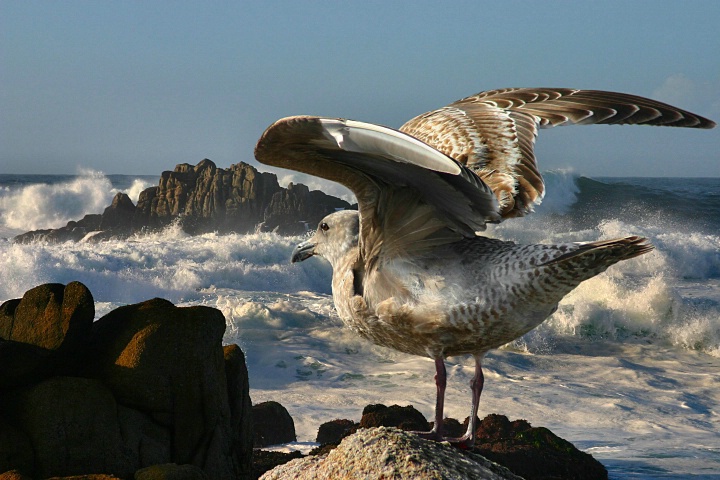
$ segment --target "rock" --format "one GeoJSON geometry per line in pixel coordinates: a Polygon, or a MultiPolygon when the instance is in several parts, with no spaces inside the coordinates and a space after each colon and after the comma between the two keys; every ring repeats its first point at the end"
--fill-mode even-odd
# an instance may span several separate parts
{"type": "Polygon", "coordinates": [[[316,442],[321,444],[337,444],[347,435],[354,432],[359,426],[359,424],[347,419],[337,419],[332,421],[324,423],[319,427],[316,442]]]}
{"type": "Polygon", "coordinates": [[[7,340],[9,339],[13,328],[15,311],[21,300],[19,299],[11,299],[0,305],[0,339],[7,340]]]}
{"type": "Polygon", "coordinates": [[[297,235],[316,228],[321,219],[328,214],[337,210],[350,208],[349,204],[343,201],[319,191],[310,191],[308,187],[302,184],[296,184],[290,183],[286,189],[281,189],[274,194],[265,210],[263,226],[264,231],[275,231],[280,234],[287,235],[297,235]]]}
{"type": "Polygon", "coordinates": [[[125,231],[131,228],[136,208],[129,196],[122,192],[120,192],[115,195],[111,204],[103,212],[99,226],[99,230],[118,230],[125,231]]]}
{"type": "Polygon", "coordinates": [[[36,241],[40,241],[50,243],[76,242],[81,240],[89,233],[98,230],[103,216],[99,214],[88,214],[78,221],[70,221],[63,227],[55,229],[45,229],[27,232],[14,237],[13,241],[17,243],[31,243],[36,241]]]}
{"type": "Polygon", "coordinates": [[[87,287],[78,282],[71,282],[67,286],[60,284],[47,284],[36,287],[28,291],[18,303],[13,302],[6,308],[4,304],[0,318],[0,330],[4,339],[37,346],[49,350],[57,350],[61,347],[70,350],[80,348],[87,340],[91,331],[94,315],[94,300],[87,287]]]}
{"type": "Polygon", "coordinates": [[[252,415],[254,427],[254,441],[253,443],[255,447],[262,447],[296,441],[297,439],[293,420],[286,409],[279,402],[269,401],[252,406],[252,415]]]}
{"type": "Polygon", "coordinates": [[[23,343],[11,341],[7,341],[0,339],[0,389],[27,384],[39,381],[51,375],[54,365],[48,360],[51,356],[52,352],[43,348],[23,343]]]}
{"type": "Polygon", "coordinates": [[[149,414],[118,404],[117,413],[121,433],[125,443],[130,450],[131,459],[136,468],[169,462],[172,457],[172,432],[170,427],[157,423],[149,414]]]}
{"type": "MultiPolygon", "coordinates": [[[[124,444],[116,414],[117,406],[111,392],[97,380],[73,377],[54,377],[29,388],[17,390],[3,396],[0,402],[5,419],[10,419],[27,434],[34,452],[34,476],[41,478],[57,476],[112,472],[122,477],[131,476],[134,471],[127,448],[124,444]]],[[[12,468],[22,468],[16,464],[12,468]]]]}
{"type": "Polygon", "coordinates": [[[10,470],[0,474],[0,480],[33,480],[32,477],[27,476],[23,474],[18,470],[10,470]]]}
{"type": "MultiPolygon", "coordinates": [[[[32,445],[28,436],[23,431],[9,423],[0,416],[0,473],[12,470],[19,472],[32,472],[34,468],[34,457],[32,445]]],[[[0,474],[0,479],[5,478],[0,474]]]]}
{"type": "Polygon", "coordinates": [[[478,426],[477,431],[478,438],[473,451],[505,466],[515,473],[529,480],[558,478],[567,479],[608,479],[607,469],[590,455],[580,451],[569,442],[558,437],[549,430],[542,427],[535,428],[524,420],[509,421],[504,415],[488,415],[478,426]]]}
{"type": "Polygon", "coordinates": [[[26,292],[22,299],[9,300],[0,307],[0,388],[36,382],[54,373],[61,373],[66,370],[72,369],[75,364],[82,362],[81,353],[90,336],[94,315],[94,303],[92,295],[84,285],[78,282],[71,282],[67,286],[60,284],[47,284],[36,287],[26,292]]]}
{"type": "Polygon", "coordinates": [[[254,453],[252,467],[251,478],[256,479],[266,472],[280,465],[282,465],[294,459],[303,458],[304,456],[298,451],[293,451],[288,453],[282,452],[272,451],[256,450],[254,453]]]}
{"type": "Polygon", "coordinates": [[[165,300],[156,299],[137,304],[118,308],[94,323],[92,356],[95,362],[95,375],[107,385],[121,404],[144,413],[156,424],[168,428],[171,433],[171,456],[166,462],[197,465],[213,478],[235,478],[241,476],[241,468],[232,445],[239,445],[238,432],[233,432],[224,357],[221,343],[225,327],[225,319],[218,310],[202,306],[179,308],[165,300]]]}
{"type": "Polygon", "coordinates": [[[239,467],[241,476],[250,475],[253,455],[253,438],[254,432],[252,418],[252,405],[249,393],[249,387],[248,374],[244,354],[238,345],[228,345],[223,348],[228,389],[228,395],[231,417],[231,431],[233,435],[231,439],[231,451],[235,452],[236,460],[239,467]]]}
{"type": "Polygon", "coordinates": [[[381,404],[367,405],[363,411],[360,423],[360,428],[369,428],[382,426],[389,427],[396,427],[408,431],[429,431],[430,427],[424,416],[412,406],[401,407],[397,405],[393,405],[389,407],[381,404]]]}
{"type": "Polygon", "coordinates": [[[453,447],[449,445],[420,439],[416,435],[392,428],[380,427],[369,429],[362,429],[342,441],[338,447],[325,456],[313,456],[291,461],[264,474],[261,479],[269,480],[290,478],[298,480],[326,478],[331,479],[404,479],[409,478],[461,480],[472,478],[496,480],[497,479],[516,479],[520,478],[498,465],[477,455],[470,454],[462,455],[453,447]]]}
{"type": "Polygon", "coordinates": [[[202,470],[196,466],[192,465],[163,464],[161,465],[155,465],[138,470],[134,476],[134,480],[210,480],[210,477],[202,470]]]}
{"type": "Polygon", "coordinates": [[[47,284],[26,292],[22,299],[7,301],[0,308],[0,472],[12,471],[5,478],[26,474],[40,479],[52,476],[93,479],[130,478],[140,468],[161,465],[143,472],[144,478],[250,478],[252,450],[251,406],[244,353],[235,345],[221,347],[226,320],[218,310],[205,307],[179,308],[164,300],[157,299],[116,309],[93,324],[94,306],[90,292],[80,283],[74,282],[67,285],[47,284]]]}
{"type": "MultiPolygon", "coordinates": [[[[446,417],[443,422],[444,435],[447,437],[458,438],[465,434],[467,430],[467,420],[463,425],[456,419],[450,417],[446,417]]],[[[434,427],[433,426],[434,422],[430,422],[430,428],[434,427]]],[[[476,424],[479,424],[479,420],[476,424]]]]}
{"type": "Polygon", "coordinates": [[[161,229],[177,221],[187,233],[196,234],[215,231],[221,233],[237,232],[244,233],[255,231],[259,224],[265,232],[275,230],[283,234],[298,234],[315,227],[321,218],[338,209],[351,208],[349,203],[318,191],[310,191],[306,186],[290,184],[287,189],[280,187],[276,175],[259,171],[250,165],[241,162],[226,169],[220,168],[206,158],[196,165],[180,164],[172,171],[163,172],[158,185],[141,192],[136,207],[125,193],[118,193],[102,214],[86,215],[82,220],[68,222],[64,228],[27,232],[14,238],[14,242],[27,243],[35,241],[57,242],[86,240],[95,241],[126,237],[134,233],[161,229]]]}

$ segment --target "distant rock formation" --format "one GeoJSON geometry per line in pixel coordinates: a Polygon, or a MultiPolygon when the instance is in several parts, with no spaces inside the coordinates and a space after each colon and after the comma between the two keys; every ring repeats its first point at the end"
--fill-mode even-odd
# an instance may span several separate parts
{"type": "Polygon", "coordinates": [[[300,234],[315,226],[324,216],[337,210],[351,208],[348,202],[318,191],[311,191],[304,185],[290,183],[287,188],[280,187],[275,174],[260,172],[252,166],[241,162],[227,169],[219,168],[210,160],[206,159],[196,165],[178,164],[173,171],[163,171],[158,186],[143,190],[136,206],[125,193],[118,193],[102,214],[88,214],[82,220],[68,222],[65,227],[27,232],[15,237],[14,241],[21,243],[40,241],[55,243],[69,241],[99,241],[111,238],[124,238],[138,232],[159,230],[175,222],[190,234],[265,231],[274,231],[286,235],[300,234]]]}
{"type": "Polygon", "coordinates": [[[78,281],[66,285],[48,284],[33,288],[20,299],[10,300],[0,306],[0,473],[14,471],[21,478],[42,478],[105,473],[101,478],[250,478],[252,451],[251,407],[247,371],[243,353],[237,345],[221,346],[226,322],[220,311],[204,306],[180,308],[161,298],[121,307],[94,322],[94,305],[91,293],[78,281]]]}

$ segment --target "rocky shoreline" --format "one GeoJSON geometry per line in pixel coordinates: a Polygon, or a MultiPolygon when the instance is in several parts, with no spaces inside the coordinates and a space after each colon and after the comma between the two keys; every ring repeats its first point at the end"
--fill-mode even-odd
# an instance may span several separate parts
{"type": "Polygon", "coordinates": [[[275,231],[284,235],[300,234],[315,226],[326,215],[338,209],[352,208],[348,202],[319,191],[311,191],[303,184],[289,184],[287,188],[280,187],[276,174],[260,172],[252,166],[241,162],[226,169],[217,167],[211,160],[205,159],[196,165],[178,164],[173,171],[163,171],[158,185],[142,191],[136,206],[125,193],[118,193],[102,214],[87,214],[80,220],[68,222],[64,227],[26,232],[15,237],[14,241],[20,243],[39,241],[54,243],[70,241],[99,241],[115,238],[126,238],[134,234],[160,230],[176,222],[187,233],[195,235],[209,232],[228,233],[245,233],[257,231],[275,231]]]}
{"type": "MultiPolygon", "coordinates": [[[[93,295],[82,283],[44,284],[27,291],[23,297],[0,304],[0,480],[63,478],[90,479],[148,479],[421,478],[576,479],[607,479],[607,472],[600,463],[543,427],[536,428],[521,419],[513,422],[499,415],[489,415],[478,426],[478,443],[472,451],[461,451],[449,445],[424,440],[403,430],[427,430],[431,425],[414,407],[367,405],[360,420],[336,420],[320,425],[316,441],[321,445],[307,456],[264,451],[268,445],[296,441],[293,419],[279,402],[267,402],[252,406],[244,352],[236,345],[221,345],[226,325],[222,312],[205,306],[179,307],[159,298],[115,309],[96,321],[93,295]]],[[[448,418],[451,436],[465,429],[462,423],[448,418]]]]}

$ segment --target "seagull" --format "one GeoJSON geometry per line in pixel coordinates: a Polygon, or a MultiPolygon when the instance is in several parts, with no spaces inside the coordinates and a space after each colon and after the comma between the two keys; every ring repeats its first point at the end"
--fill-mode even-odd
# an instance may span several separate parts
{"type": "Polygon", "coordinates": [[[484,381],[482,362],[487,352],[520,337],[539,325],[557,309],[558,302],[579,284],[620,261],[642,255],[654,249],[647,239],[637,236],[590,242],[523,245],[482,236],[487,225],[526,215],[543,199],[544,185],[533,150],[538,129],[564,125],[623,124],[707,128],[716,126],[713,121],[661,102],[623,93],[559,88],[511,88],[481,92],[411,119],[398,129],[346,119],[305,116],[284,117],[268,127],[257,143],[254,156],[262,163],[318,176],[347,186],[357,197],[358,211],[338,211],[322,219],[314,235],[293,249],[292,263],[318,255],[332,264],[332,294],[337,313],[347,327],[378,345],[434,359],[437,394],[433,430],[419,433],[422,437],[470,448],[475,442],[475,421],[484,381]],[[442,427],[446,381],[445,357],[472,354],[476,367],[471,383],[472,399],[467,431],[459,438],[446,438],[442,427]]]}

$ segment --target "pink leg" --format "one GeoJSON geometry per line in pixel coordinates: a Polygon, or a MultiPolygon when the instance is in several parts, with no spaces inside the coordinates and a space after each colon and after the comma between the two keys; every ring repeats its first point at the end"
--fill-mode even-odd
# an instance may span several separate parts
{"type": "Polygon", "coordinates": [[[475,357],[475,373],[471,382],[472,400],[471,413],[468,424],[468,428],[463,437],[467,439],[466,444],[468,447],[474,445],[476,430],[476,420],[479,404],[480,397],[484,386],[484,377],[480,357],[475,357]]]}
{"type": "Polygon", "coordinates": [[[447,380],[446,371],[443,357],[437,357],[435,360],[436,373],[435,378],[437,391],[435,413],[435,417],[433,429],[429,432],[414,432],[423,438],[441,441],[445,438],[442,435],[443,429],[444,398],[447,380]]]}
{"type": "Polygon", "coordinates": [[[447,438],[443,436],[443,422],[444,400],[447,379],[444,361],[442,357],[435,359],[436,371],[436,376],[435,376],[437,391],[434,428],[429,432],[414,432],[423,438],[439,441],[447,441],[461,448],[469,448],[474,445],[476,432],[476,420],[480,397],[484,384],[484,377],[481,362],[482,357],[475,356],[475,371],[473,379],[471,381],[472,398],[471,413],[468,424],[467,430],[463,436],[458,438],[447,438]]]}
{"type": "Polygon", "coordinates": [[[433,430],[442,439],[443,429],[444,399],[447,381],[446,370],[443,357],[435,358],[436,373],[435,377],[437,390],[434,425],[433,430]]]}

